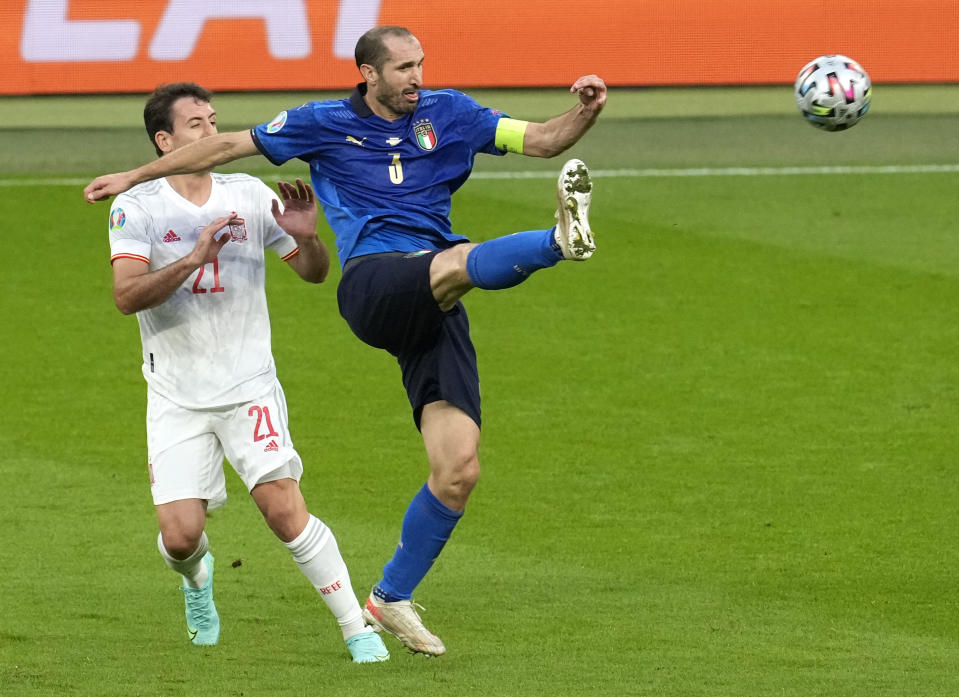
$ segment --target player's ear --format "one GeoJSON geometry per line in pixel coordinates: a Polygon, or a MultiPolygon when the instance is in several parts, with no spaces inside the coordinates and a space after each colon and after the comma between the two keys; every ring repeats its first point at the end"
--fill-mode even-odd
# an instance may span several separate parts
{"type": "Polygon", "coordinates": [[[166,131],[160,130],[155,133],[154,140],[157,147],[164,153],[170,152],[173,148],[172,139],[172,134],[166,131]]]}
{"type": "Polygon", "coordinates": [[[359,67],[361,74],[366,82],[375,85],[378,74],[374,66],[367,64],[361,64],[359,67]]]}

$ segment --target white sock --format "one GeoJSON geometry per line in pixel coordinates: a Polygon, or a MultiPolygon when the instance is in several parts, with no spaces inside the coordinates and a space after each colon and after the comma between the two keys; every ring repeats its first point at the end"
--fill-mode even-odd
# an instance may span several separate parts
{"type": "Polygon", "coordinates": [[[209,575],[208,568],[202,561],[209,549],[209,542],[205,532],[203,532],[196,550],[186,559],[179,560],[171,556],[163,544],[162,532],[158,537],[157,543],[159,550],[167,565],[172,569],[182,575],[186,587],[199,588],[203,586],[209,575]]]}
{"type": "Polygon", "coordinates": [[[300,569],[320,594],[322,598],[339,623],[344,639],[348,639],[357,634],[370,630],[366,626],[362,616],[362,611],[352,588],[348,571],[332,532],[324,523],[314,516],[310,515],[307,525],[303,532],[291,542],[285,543],[300,569]]]}

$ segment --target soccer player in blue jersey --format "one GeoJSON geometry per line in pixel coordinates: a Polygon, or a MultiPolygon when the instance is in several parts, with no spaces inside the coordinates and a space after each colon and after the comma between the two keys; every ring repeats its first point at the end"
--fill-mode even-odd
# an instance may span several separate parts
{"type": "Polygon", "coordinates": [[[309,163],[314,189],[335,236],[343,275],[338,290],[339,310],[359,339],[393,354],[398,360],[416,424],[424,442],[430,470],[426,484],[414,495],[402,522],[400,542],[366,603],[365,618],[376,628],[390,632],[412,651],[433,655],[445,653],[443,642],[423,625],[411,596],[442,550],[463,513],[480,471],[478,455],[481,419],[478,373],[462,296],[473,288],[504,289],[525,281],[533,272],[565,260],[588,260],[595,248],[588,217],[592,186],[586,166],[579,159],[566,162],[559,175],[556,224],[550,228],[526,231],[475,244],[452,231],[450,221],[451,195],[468,179],[476,153],[554,157],[576,143],[595,122],[607,99],[606,85],[595,75],[580,77],[570,88],[579,101],[572,109],[543,123],[522,121],[485,107],[456,90],[422,90],[424,53],[417,38],[405,28],[385,25],[368,31],[356,44],[356,62],[364,80],[348,99],[311,102],[279,114],[274,120],[245,131],[210,136],[132,171],[98,177],[84,189],[88,201],[101,200],[148,179],[210,168],[246,156],[262,154],[276,165],[296,157],[309,163]]]}

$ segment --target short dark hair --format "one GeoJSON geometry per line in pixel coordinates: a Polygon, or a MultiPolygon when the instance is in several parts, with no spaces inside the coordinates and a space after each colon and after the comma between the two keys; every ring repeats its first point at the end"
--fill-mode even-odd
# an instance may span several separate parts
{"type": "Polygon", "coordinates": [[[159,85],[148,98],[143,114],[146,131],[158,155],[163,155],[162,150],[156,145],[155,134],[160,131],[173,132],[172,109],[174,103],[182,97],[192,97],[197,101],[209,103],[213,96],[212,92],[195,83],[188,82],[159,85]]]}
{"type": "Polygon", "coordinates": [[[392,25],[386,25],[373,28],[364,33],[357,42],[355,49],[355,59],[357,68],[365,64],[373,66],[379,72],[389,55],[383,40],[389,36],[403,38],[415,38],[411,31],[403,27],[392,25]]]}

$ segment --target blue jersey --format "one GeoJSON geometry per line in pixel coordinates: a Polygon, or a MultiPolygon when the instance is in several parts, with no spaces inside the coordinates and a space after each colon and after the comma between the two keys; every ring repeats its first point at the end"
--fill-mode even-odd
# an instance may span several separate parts
{"type": "Polygon", "coordinates": [[[374,114],[363,100],[366,85],[362,82],[348,99],[311,102],[280,114],[274,121],[254,127],[251,132],[258,149],[275,165],[296,157],[309,163],[314,190],[335,236],[340,264],[355,256],[392,251],[409,252],[427,249],[443,249],[467,239],[452,232],[450,220],[451,196],[468,178],[477,152],[504,155],[494,144],[497,123],[506,114],[483,107],[466,95],[455,90],[421,91],[415,111],[392,123],[374,114]]]}

